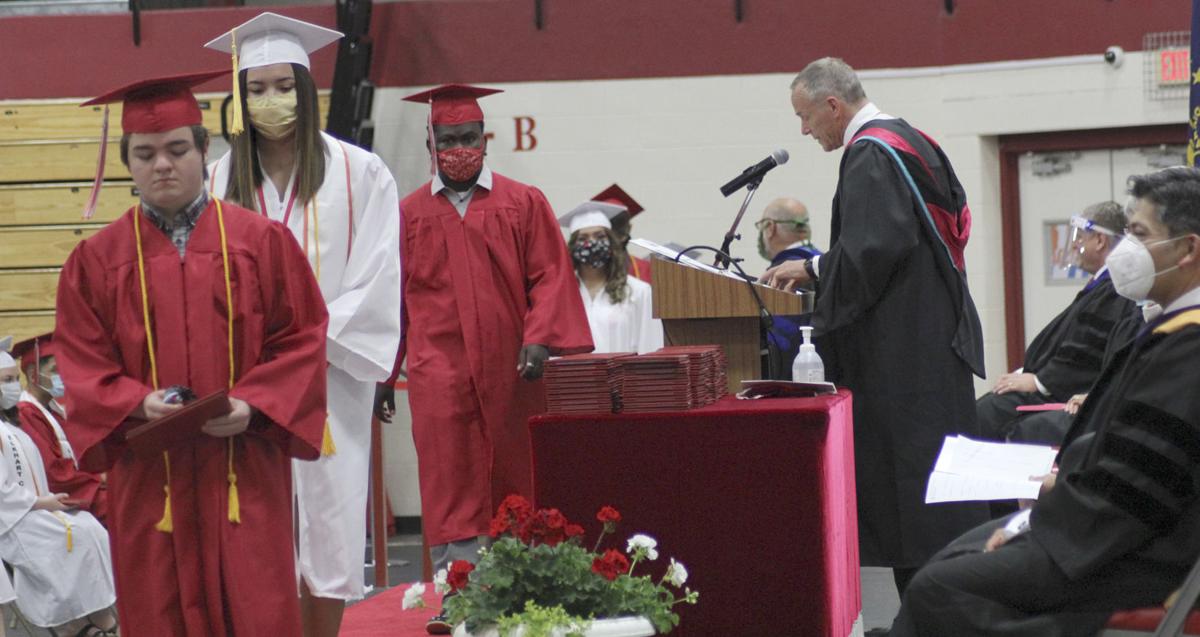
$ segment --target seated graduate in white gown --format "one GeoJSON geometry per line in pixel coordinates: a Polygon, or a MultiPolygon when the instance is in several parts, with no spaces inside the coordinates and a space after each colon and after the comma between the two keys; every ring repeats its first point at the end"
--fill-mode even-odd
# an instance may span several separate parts
{"type": "Polygon", "coordinates": [[[0,557],[13,571],[12,586],[0,581],[0,603],[5,602],[6,588],[15,589],[16,606],[27,620],[40,628],[66,627],[64,634],[105,635],[105,630],[115,627],[115,616],[110,609],[115,601],[108,532],[89,512],[73,510],[66,494],[49,493],[42,459],[33,440],[19,427],[15,407],[21,392],[16,363],[6,351],[0,351],[0,557]]]}
{"type": "Polygon", "coordinates": [[[651,285],[628,275],[628,256],[612,229],[611,218],[626,211],[625,207],[590,200],[560,217],[559,222],[569,233],[568,245],[580,285],[580,292],[587,315],[596,353],[623,352],[646,353],[663,347],[664,335],[661,320],[653,318],[651,285]]]}

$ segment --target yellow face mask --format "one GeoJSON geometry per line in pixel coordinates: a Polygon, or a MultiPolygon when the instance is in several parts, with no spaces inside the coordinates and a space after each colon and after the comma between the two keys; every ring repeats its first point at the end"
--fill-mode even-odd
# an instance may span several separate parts
{"type": "Polygon", "coordinates": [[[295,90],[290,92],[259,96],[248,96],[246,101],[250,117],[253,125],[260,135],[270,140],[281,140],[292,134],[296,126],[297,114],[297,104],[295,90]]]}

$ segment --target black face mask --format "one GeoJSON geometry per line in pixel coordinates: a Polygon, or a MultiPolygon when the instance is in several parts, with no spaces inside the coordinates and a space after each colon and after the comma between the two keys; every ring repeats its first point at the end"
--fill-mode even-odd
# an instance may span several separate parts
{"type": "Polygon", "coordinates": [[[597,240],[585,239],[578,240],[572,248],[572,258],[576,264],[585,265],[598,269],[604,269],[612,260],[612,252],[610,243],[608,238],[602,238],[597,240]]]}

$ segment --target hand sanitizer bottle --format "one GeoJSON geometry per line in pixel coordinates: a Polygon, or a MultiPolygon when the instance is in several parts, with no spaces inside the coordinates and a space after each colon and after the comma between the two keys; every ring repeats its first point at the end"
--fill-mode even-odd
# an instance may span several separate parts
{"type": "Polygon", "coordinates": [[[800,347],[792,366],[792,382],[825,382],[823,363],[811,342],[812,326],[803,326],[799,328],[803,335],[803,343],[800,347]]]}

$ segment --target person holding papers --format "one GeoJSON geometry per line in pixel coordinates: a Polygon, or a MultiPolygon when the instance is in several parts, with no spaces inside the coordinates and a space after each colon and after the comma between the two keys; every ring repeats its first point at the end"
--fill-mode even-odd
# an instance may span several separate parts
{"type": "Polygon", "coordinates": [[[891,567],[899,591],[919,566],[960,533],[987,519],[987,507],[979,503],[924,504],[925,485],[945,435],[976,435],[973,374],[983,376],[983,350],[980,323],[967,285],[965,252],[971,226],[966,196],[945,153],[933,140],[903,120],[885,114],[868,99],[855,71],[840,59],[826,58],[811,62],[792,82],[791,106],[805,135],[811,135],[827,153],[845,146],[834,200],[828,253],[803,260],[787,261],[768,270],[761,280],[784,290],[815,284],[814,337],[828,380],[853,391],[854,447],[861,564],[891,567]]]}
{"type": "Polygon", "coordinates": [[[1005,518],[965,535],[918,572],[902,597],[902,608],[892,628],[891,637],[1007,635],[1095,635],[1114,610],[1159,605],[1180,584],[1200,555],[1200,400],[1200,257],[1200,169],[1179,167],[1130,178],[1132,201],[1128,233],[1108,256],[1107,265],[1117,292],[1133,301],[1154,300],[1165,310],[1147,324],[1104,368],[1072,424],[1058,457],[1059,472],[1046,478],[1040,498],[1029,511],[1028,525],[1005,518]]]}
{"type": "Polygon", "coordinates": [[[977,400],[976,408],[981,438],[1002,441],[1011,436],[1019,415],[1017,406],[1067,402],[1075,394],[1086,392],[1099,374],[1106,346],[1114,341],[1120,344],[1134,335],[1125,318],[1138,316],[1137,304],[1117,294],[1105,263],[1106,257],[1120,241],[1126,222],[1124,210],[1117,204],[1110,201],[1089,206],[1071,219],[1072,232],[1070,245],[1079,268],[1093,276],[1067,307],[1038,333],[1025,352],[1024,367],[1001,377],[991,391],[977,400]],[[1119,324],[1127,328],[1120,331],[1114,330],[1119,324]]]}
{"type": "Polygon", "coordinates": [[[612,230],[611,219],[625,210],[622,206],[594,201],[588,201],[560,217],[559,222],[569,233],[568,245],[580,285],[579,290],[587,315],[596,353],[625,352],[648,353],[661,348],[664,343],[662,321],[653,318],[652,286],[628,274],[625,263],[628,256],[612,230]]]}
{"type": "Polygon", "coordinates": [[[122,102],[121,158],[128,167],[141,200],[129,211],[77,245],[63,267],[57,291],[56,358],[70,397],[66,430],[84,470],[108,471],[109,515],[122,637],[264,635],[301,636],[293,540],[292,458],[318,459],[326,416],[326,306],[304,253],[287,228],[255,212],[209,196],[203,185],[208,136],[191,88],[227,71],[139,81],[86,103],[122,102]],[[201,398],[227,392],[231,412],[200,422],[198,432],[159,454],[130,454],[126,434],[137,421],[156,421],[185,408],[171,397],[183,394],[183,387],[201,398]]]}

